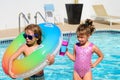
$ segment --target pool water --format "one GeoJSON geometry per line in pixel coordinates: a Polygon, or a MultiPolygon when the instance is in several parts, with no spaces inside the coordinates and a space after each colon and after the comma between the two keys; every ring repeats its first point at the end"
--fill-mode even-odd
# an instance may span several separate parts
{"type": "MultiPolygon", "coordinates": [[[[120,64],[120,44],[119,46],[120,40],[120,32],[118,31],[99,31],[95,32],[90,38],[90,41],[97,45],[100,48],[104,55],[104,59],[103,60],[97,67],[92,69],[93,75],[93,80],[119,80],[120,78],[120,66],[119,68],[120,64]]],[[[73,80],[73,67],[74,63],[65,55],[66,56],[60,56],[59,54],[57,55],[56,55],[55,59],[55,63],[53,65],[49,66],[48,66],[44,69],[45,75],[45,80],[73,80]]],[[[11,40],[7,42],[3,41],[0,41],[0,80],[13,80],[7,76],[3,71],[1,65],[2,56],[3,56],[5,50],[8,46],[10,44],[11,40]]],[[[72,34],[71,38],[70,36],[70,40],[68,48],[71,53],[73,52],[73,46],[77,41],[76,35],[75,34],[72,34]]],[[[92,59],[93,63],[97,58],[97,55],[95,54],[93,54],[92,59]]],[[[65,34],[64,35],[64,39],[65,39],[69,36],[65,34]]]]}

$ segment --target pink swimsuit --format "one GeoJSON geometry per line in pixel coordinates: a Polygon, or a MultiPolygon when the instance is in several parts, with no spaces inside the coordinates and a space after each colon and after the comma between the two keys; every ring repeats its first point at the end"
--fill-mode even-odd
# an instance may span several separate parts
{"type": "Polygon", "coordinates": [[[89,72],[91,69],[90,63],[91,63],[92,52],[92,48],[94,44],[92,43],[91,43],[86,47],[81,47],[79,43],[77,43],[75,47],[76,51],[76,57],[74,66],[74,70],[78,73],[81,78],[83,78],[87,72],[89,72]]]}

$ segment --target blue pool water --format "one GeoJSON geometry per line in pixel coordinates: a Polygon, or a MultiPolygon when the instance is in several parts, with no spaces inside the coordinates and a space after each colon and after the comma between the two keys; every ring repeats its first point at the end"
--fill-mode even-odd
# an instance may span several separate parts
{"type": "MultiPolygon", "coordinates": [[[[120,78],[120,51],[119,53],[120,49],[120,32],[118,31],[99,31],[95,32],[90,38],[90,42],[91,41],[99,47],[102,51],[104,55],[104,59],[103,60],[97,67],[92,69],[93,75],[93,80],[119,80],[120,78]]],[[[70,60],[69,59],[67,56],[63,56],[57,55],[55,58],[55,63],[53,64],[54,65],[48,66],[44,69],[45,75],[45,79],[48,80],[74,80],[72,79],[73,77],[73,65],[74,63],[70,60]]],[[[2,69],[1,64],[2,57],[6,48],[7,48],[11,41],[12,40],[3,40],[5,41],[0,41],[0,80],[13,80],[6,75],[5,74],[2,69]]],[[[73,46],[77,41],[76,35],[75,34],[71,34],[73,35],[71,36],[68,48],[71,53],[73,52],[73,46]]],[[[98,57],[94,54],[93,53],[92,61],[94,62],[97,58],[98,57]]],[[[64,39],[68,38],[66,37],[68,36],[64,34],[64,39]]]]}

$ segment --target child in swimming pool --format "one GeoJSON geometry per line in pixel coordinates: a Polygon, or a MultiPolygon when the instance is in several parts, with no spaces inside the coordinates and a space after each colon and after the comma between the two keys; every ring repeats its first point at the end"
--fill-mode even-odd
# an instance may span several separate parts
{"type": "Polygon", "coordinates": [[[92,75],[91,68],[93,68],[97,66],[101,61],[103,59],[103,55],[100,49],[94,44],[88,40],[90,36],[91,36],[95,29],[93,23],[94,22],[90,19],[86,19],[85,23],[79,25],[76,31],[77,37],[77,38],[79,42],[74,45],[74,48],[73,55],[68,52],[68,51],[67,49],[66,54],[72,61],[76,62],[74,64],[74,72],[73,74],[74,80],[92,80],[92,75]],[[96,53],[98,55],[98,59],[93,63],[91,62],[91,58],[93,53],[96,53]]]}
{"type": "MultiPolygon", "coordinates": [[[[16,52],[10,59],[9,62],[9,73],[12,78],[13,78],[17,77],[11,72],[12,64],[13,61],[19,57],[17,56],[20,56],[23,52],[24,56],[28,56],[40,45],[42,41],[41,40],[42,34],[41,30],[39,26],[35,24],[31,24],[27,26],[24,31],[25,31],[25,35],[24,33],[23,35],[26,40],[26,44],[23,44],[16,52]]],[[[38,73],[28,78],[24,79],[25,80],[37,80],[35,79],[40,80],[44,80],[44,74],[43,70],[38,73]]],[[[49,65],[53,64],[54,62],[54,56],[52,55],[48,55],[47,60],[48,58],[49,65]]]]}

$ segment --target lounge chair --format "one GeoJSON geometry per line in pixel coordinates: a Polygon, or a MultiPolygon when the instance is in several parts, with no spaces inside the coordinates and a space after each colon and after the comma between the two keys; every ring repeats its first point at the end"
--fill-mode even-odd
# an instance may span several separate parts
{"type": "Polygon", "coordinates": [[[97,20],[99,20],[106,21],[110,23],[110,26],[112,26],[112,23],[119,23],[120,21],[120,17],[116,16],[114,16],[108,15],[103,5],[101,4],[97,4],[99,5],[93,5],[93,8],[96,14],[97,15],[93,17],[97,20]]]}

